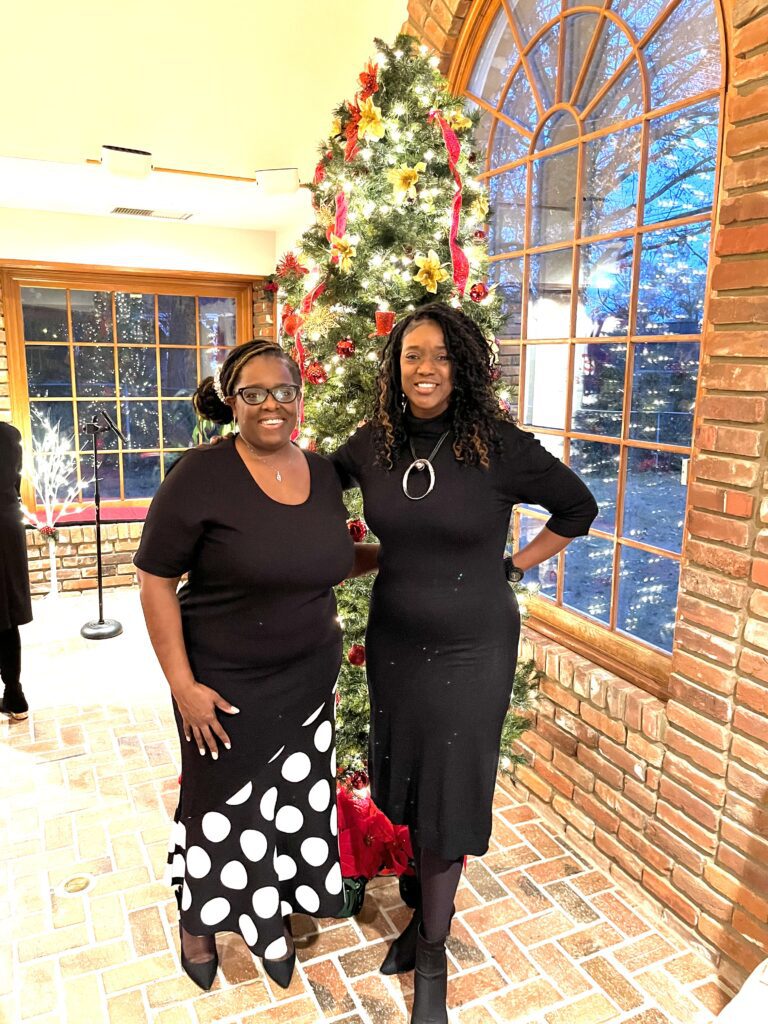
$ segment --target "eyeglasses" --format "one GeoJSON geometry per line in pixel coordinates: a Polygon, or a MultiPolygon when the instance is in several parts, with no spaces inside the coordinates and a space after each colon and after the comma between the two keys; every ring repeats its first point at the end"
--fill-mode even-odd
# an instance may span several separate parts
{"type": "Polygon", "coordinates": [[[234,392],[234,396],[240,396],[247,405],[262,405],[266,400],[268,395],[272,395],[275,400],[282,404],[289,404],[295,401],[301,389],[299,385],[291,384],[289,385],[280,385],[274,388],[266,388],[254,386],[243,387],[234,392]]]}

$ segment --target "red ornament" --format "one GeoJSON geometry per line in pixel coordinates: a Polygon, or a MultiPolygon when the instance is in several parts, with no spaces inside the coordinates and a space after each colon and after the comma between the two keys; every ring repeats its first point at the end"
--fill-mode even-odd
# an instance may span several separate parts
{"type": "Polygon", "coordinates": [[[365,69],[359,76],[359,81],[362,87],[360,95],[360,99],[364,100],[367,99],[379,90],[379,86],[377,78],[378,70],[378,65],[369,61],[365,69]]]}
{"type": "Polygon", "coordinates": [[[328,379],[328,375],[322,363],[317,360],[313,360],[306,368],[305,375],[306,379],[312,384],[317,385],[321,385],[326,383],[328,379]]]}
{"type": "Polygon", "coordinates": [[[280,277],[286,277],[294,274],[298,276],[302,276],[309,273],[309,269],[301,264],[294,253],[288,252],[283,257],[277,267],[276,273],[280,277]]]}
{"type": "Polygon", "coordinates": [[[376,336],[387,336],[391,331],[395,322],[395,313],[391,311],[376,311],[375,315],[376,331],[376,336]]]}
{"type": "Polygon", "coordinates": [[[347,521],[348,530],[350,534],[355,542],[362,542],[368,533],[367,525],[360,518],[354,518],[347,521]]]}
{"type": "Polygon", "coordinates": [[[283,332],[290,337],[294,336],[302,324],[302,318],[292,310],[288,313],[284,313],[282,320],[282,324],[283,332]]]}
{"type": "Polygon", "coordinates": [[[487,285],[483,282],[478,282],[471,287],[470,292],[470,297],[473,301],[478,303],[484,300],[488,296],[489,292],[487,285]]]}
{"type": "Polygon", "coordinates": [[[355,343],[351,338],[347,337],[339,341],[336,346],[336,351],[340,358],[344,359],[352,357],[355,353],[356,349],[355,343]]]}
{"type": "Polygon", "coordinates": [[[348,651],[347,656],[349,663],[360,668],[365,664],[366,654],[364,645],[358,644],[352,644],[348,651]]]}
{"type": "Polygon", "coordinates": [[[369,776],[363,771],[358,771],[352,776],[351,783],[353,789],[358,790],[365,789],[369,784],[369,776]]]}
{"type": "Polygon", "coordinates": [[[272,293],[276,293],[279,289],[279,285],[273,280],[269,280],[264,284],[263,288],[265,292],[272,293]]]}
{"type": "Polygon", "coordinates": [[[474,230],[474,238],[478,240],[484,240],[487,234],[485,230],[481,228],[474,230]]]}

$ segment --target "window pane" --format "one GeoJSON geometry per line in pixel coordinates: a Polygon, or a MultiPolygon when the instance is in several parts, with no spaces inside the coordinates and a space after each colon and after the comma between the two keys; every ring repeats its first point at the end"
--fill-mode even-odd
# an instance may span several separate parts
{"type": "Polygon", "coordinates": [[[127,454],[123,456],[123,464],[125,499],[149,498],[153,496],[160,483],[160,456],[146,453],[140,454],[127,454]]]}
{"type": "Polygon", "coordinates": [[[705,223],[649,232],[642,235],[642,246],[636,334],[697,334],[701,331],[710,236],[710,223],[705,223]]]}
{"type": "Polygon", "coordinates": [[[491,251],[497,253],[506,252],[521,248],[524,244],[526,187],[527,167],[523,165],[493,177],[489,181],[489,196],[491,211],[488,222],[488,243],[491,251]]]}
{"type": "Polygon", "coordinates": [[[509,119],[531,131],[536,127],[539,117],[530,83],[522,67],[516,74],[505,97],[502,107],[502,113],[509,119]]]}
{"type": "Polygon", "coordinates": [[[110,346],[75,346],[73,350],[77,396],[115,396],[115,378],[114,349],[110,346]]]}
{"type": "Polygon", "coordinates": [[[578,148],[574,148],[538,159],[533,164],[533,175],[531,201],[531,245],[536,246],[571,240],[574,234],[574,220],[578,157],[578,148]]]}
{"type": "Polygon", "coordinates": [[[164,474],[167,476],[172,468],[182,456],[183,453],[179,452],[165,453],[163,459],[164,474]]]}
{"type": "Polygon", "coordinates": [[[580,283],[576,322],[576,337],[625,336],[628,329],[633,247],[633,238],[618,238],[610,241],[585,245],[580,248],[580,283]]]}
{"type": "Polygon", "coordinates": [[[605,18],[602,23],[598,44],[591,61],[581,89],[577,98],[577,106],[582,110],[596,96],[632,52],[630,42],[617,24],[605,18]]]}
{"type": "Polygon", "coordinates": [[[564,604],[596,619],[606,624],[610,622],[610,601],[611,597],[613,545],[611,541],[591,536],[583,536],[575,539],[566,549],[565,562],[564,604]]]}
{"type": "MultiPolygon", "coordinates": [[[[538,595],[555,600],[557,592],[558,568],[558,557],[553,557],[532,568],[525,576],[525,583],[537,585],[538,595]]],[[[545,524],[546,520],[520,515],[518,519],[519,539],[516,551],[526,546],[540,531],[545,524]]]]}
{"type": "Polygon", "coordinates": [[[211,345],[234,346],[236,342],[236,303],[234,298],[208,297],[199,297],[200,345],[211,345]]]}
{"type": "Polygon", "coordinates": [[[66,290],[26,287],[21,287],[21,298],[25,340],[36,341],[69,341],[66,305],[66,290]]]}
{"type": "Polygon", "coordinates": [[[569,466],[581,476],[594,495],[599,507],[599,514],[592,525],[596,529],[611,533],[615,530],[617,493],[620,458],[620,450],[618,445],[573,439],[570,446],[569,466]]]}
{"type": "MultiPolygon", "coordinates": [[[[515,128],[504,121],[499,120],[496,124],[490,166],[496,168],[515,161],[524,157],[528,154],[530,146],[528,138],[515,128]]],[[[525,188],[525,170],[523,166],[523,189],[525,188]]],[[[477,138],[474,145],[477,146],[477,138]]],[[[493,207],[493,199],[490,203],[493,207]]]]}
{"type": "Polygon", "coordinates": [[[526,345],[525,405],[524,410],[524,423],[533,425],[561,429],[565,427],[565,420],[569,345],[526,345]]]}
{"type": "Polygon", "coordinates": [[[122,401],[121,406],[121,427],[126,439],[125,448],[155,448],[159,446],[158,408],[156,402],[133,401],[122,401]]]}
{"type": "Polygon", "coordinates": [[[196,423],[196,415],[190,398],[176,401],[162,401],[163,430],[163,442],[166,447],[189,447],[194,443],[193,434],[196,423]]]}
{"type": "Polygon", "coordinates": [[[130,397],[152,396],[157,394],[157,382],[156,351],[154,347],[133,347],[129,348],[118,348],[119,383],[121,396],[130,397]]]}
{"type": "Polygon", "coordinates": [[[638,117],[644,113],[642,82],[638,63],[633,61],[595,106],[590,111],[585,120],[585,131],[590,132],[600,130],[618,122],[638,117]]]}
{"type": "Polygon", "coordinates": [[[583,236],[607,233],[635,226],[637,216],[638,182],[641,154],[641,129],[639,125],[588,142],[584,148],[584,157],[583,236]]]}
{"type": "Polygon", "coordinates": [[[117,293],[115,297],[116,316],[118,341],[122,343],[146,344],[155,342],[155,296],[151,294],[117,293]]]}
{"type": "Polygon", "coordinates": [[[31,401],[30,405],[33,448],[38,449],[44,448],[44,439],[48,423],[54,427],[58,424],[61,438],[74,439],[74,420],[72,403],[67,401],[54,402],[38,401],[31,401]]]}
{"type": "Polygon", "coordinates": [[[162,393],[165,397],[174,396],[191,395],[197,386],[197,359],[195,350],[185,349],[160,348],[160,373],[162,393]]]}
{"type": "Polygon", "coordinates": [[[555,23],[545,34],[528,54],[528,62],[545,111],[555,103],[556,95],[556,81],[560,32],[559,23],[555,23]]]}
{"type": "Polygon", "coordinates": [[[672,342],[668,343],[636,343],[634,351],[632,396],[630,423],[630,438],[638,440],[686,446],[691,444],[699,359],[699,344],[695,342],[672,342]]]}
{"type": "Polygon", "coordinates": [[[468,114],[479,112],[481,116],[474,135],[474,148],[478,154],[483,154],[482,163],[478,165],[478,170],[488,169],[489,153],[489,140],[491,127],[495,120],[492,115],[478,104],[464,96],[464,105],[468,114]]]}
{"type": "MultiPolygon", "coordinates": [[[[111,500],[120,500],[120,483],[118,463],[118,454],[100,454],[98,458],[99,470],[99,486],[102,499],[111,500]]],[[[83,480],[82,493],[84,501],[92,501],[94,494],[93,475],[93,460],[92,451],[81,453],[80,460],[81,475],[83,480]]]]}
{"type": "MultiPolygon", "coordinates": [[[[77,414],[79,427],[80,449],[91,449],[93,435],[86,433],[85,427],[92,422],[95,415],[98,411],[104,410],[115,423],[118,423],[116,401],[90,401],[77,401],[77,414]]],[[[100,450],[115,450],[118,446],[117,436],[110,430],[98,433],[98,446],[100,450]]]]}
{"type": "Polygon", "coordinates": [[[663,8],[668,4],[671,0],[612,0],[611,9],[613,11],[629,24],[637,37],[641,38],[663,8]]]}
{"type": "Polygon", "coordinates": [[[570,321],[570,309],[572,285],[572,250],[569,248],[530,256],[530,280],[528,306],[527,337],[535,339],[542,338],[567,338],[571,336],[570,321]]]}
{"type": "Polygon", "coordinates": [[[113,338],[112,321],[112,297],[110,292],[100,292],[72,290],[70,294],[73,336],[73,341],[111,343],[113,338]]]}
{"type": "Polygon", "coordinates": [[[158,319],[161,344],[171,344],[196,345],[195,310],[195,300],[193,296],[158,295],[158,319]]]}
{"type": "Polygon", "coordinates": [[[679,579],[679,562],[654,554],[622,546],[619,572],[618,617],[617,624],[619,629],[671,653],[673,640],[679,579]]]}
{"type": "Polygon", "coordinates": [[[490,263],[488,278],[491,283],[498,283],[497,291],[501,300],[501,307],[505,320],[505,325],[498,337],[504,339],[519,339],[521,331],[522,299],[522,259],[512,259],[490,263]]]}
{"type": "Polygon", "coordinates": [[[651,100],[653,107],[667,105],[719,87],[721,80],[719,30],[712,0],[685,0],[662,24],[644,50],[648,67],[651,86],[651,100]]]}
{"type": "Polygon", "coordinates": [[[550,116],[543,125],[536,141],[536,150],[539,151],[563,144],[567,142],[574,141],[578,138],[578,124],[569,111],[559,110],[550,116]]]}
{"type": "Polygon", "coordinates": [[[573,92],[591,41],[598,23],[598,15],[591,13],[582,13],[568,18],[565,23],[565,48],[562,68],[563,82],[563,101],[568,102],[573,92]]]}
{"type": "Polygon", "coordinates": [[[201,365],[201,379],[214,374],[217,367],[221,366],[229,354],[227,349],[204,349],[200,351],[201,365]]]}
{"type": "Polygon", "coordinates": [[[650,124],[650,145],[646,187],[644,221],[650,223],[705,212],[712,208],[719,119],[719,102],[711,101],[653,120],[650,124]]]}
{"type": "Polygon", "coordinates": [[[26,356],[28,391],[29,397],[69,396],[72,392],[68,346],[53,346],[27,345],[26,356]]]}
{"type": "Polygon", "coordinates": [[[514,18],[519,27],[524,43],[528,42],[544,24],[560,13],[561,7],[561,0],[523,0],[515,4],[510,4],[514,18]]]}
{"type": "Polygon", "coordinates": [[[469,92],[484,99],[493,106],[497,106],[501,91],[518,57],[517,51],[503,6],[499,11],[487,35],[468,86],[469,92]]]}
{"type": "Polygon", "coordinates": [[[610,344],[590,343],[576,346],[573,385],[572,430],[582,433],[601,434],[618,437],[621,433],[626,359],[626,344],[610,344]]]}
{"type": "Polygon", "coordinates": [[[662,452],[651,449],[630,448],[628,452],[628,460],[624,507],[623,535],[633,540],[676,552],[680,552],[685,511],[687,488],[683,482],[683,464],[686,457],[678,453],[662,452]]]}

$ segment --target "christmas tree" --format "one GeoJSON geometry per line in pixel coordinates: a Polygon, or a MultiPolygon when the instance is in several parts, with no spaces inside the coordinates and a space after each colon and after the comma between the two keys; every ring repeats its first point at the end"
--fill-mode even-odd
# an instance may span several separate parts
{"type": "MultiPolygon", "coordinates": [[[[439,62],[407,35],[398,36],[392,48],[376,39],[377,53],[362,71],[354,98],[336,107],[328,139],[323,142],[313,180],[310,185],[316,222],[302,236],[295,251],[282,257],[270,286],[282,304],[280,331],[282,344],[292,350],[306,379],[300,445],[330,454],[371,414],[381,344],[396,320],[427,301],[442,300],[460,308],[479,325],[489,342],[489,356],[499,357],[494,337],[504,323],[499,298],[486,282],[487,254],[485,223],[489,210],[485,191],[473,178],[473,165],[482,166],[472,142],[478,115],[468,115],[436,69],[439,62]]],[[[339,616],[345,632],[345,653],[339,683],[337,761],[349,778],[360,780],[365,769],[368,716],[364,637],[372,579],[345,581],[338,589],[339,616]]],[[[502,750],[503,766],[515,758],[514,743],[528,725],[523,714],[534,672],[530,663],[519,667],[502,750]]],[[[350,531],[357,541],[370,536],[362,519],[359,493],[346,494],[350,531]]],[[[512,392],[499,380],[500,402],[508,405],[512,392]]]]}

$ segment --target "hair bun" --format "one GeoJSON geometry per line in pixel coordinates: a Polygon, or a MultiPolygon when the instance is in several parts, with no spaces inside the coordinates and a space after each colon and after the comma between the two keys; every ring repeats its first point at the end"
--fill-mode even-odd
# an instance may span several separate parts
{"type": "Polygon", "coordinates": [[[233,421],[233,412],[230,406],[220,400],[215,390],[213,377],[208,375],[198,386],[192,396],[193,405],[198,416],[203,419],[222,425],[233,421]]]}

